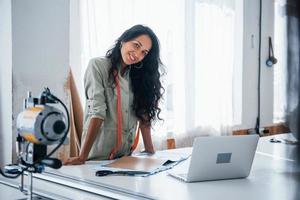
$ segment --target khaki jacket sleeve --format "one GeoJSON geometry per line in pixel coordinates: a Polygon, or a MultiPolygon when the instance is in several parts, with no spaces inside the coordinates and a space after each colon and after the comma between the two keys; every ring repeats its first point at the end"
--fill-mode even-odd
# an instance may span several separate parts
{"type": "Polygon", "coordinates": [[[85,71],[84,83],[86,99],[86,105],[87,113],[90,117],[94,118],[94,117],[102,119],[105,119],[106,115],[106,111],[107,107],[105,97],[104,83],[103,78],[104,80],[103,74],[101,70],[101,68],[106,67],[101,65],[101,62],[97,61],[96,59],[92,59],[89,63],[86,72],[85,71]]]}

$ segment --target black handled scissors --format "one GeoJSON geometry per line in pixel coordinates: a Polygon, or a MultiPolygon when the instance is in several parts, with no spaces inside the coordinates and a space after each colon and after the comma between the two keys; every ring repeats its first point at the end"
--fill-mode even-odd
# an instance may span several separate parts
{"type": "Polygon", "coordinates": [[[272,143],[281,143],[282,141],[275,138],[271,138],[270,141],[272,143]]]}
{"type": "Polygon", "coordinates": [[[144,175],[149,174],[149,172],[139,171],[120,171],[104,170],[100,170],[96,171],[95,175],[98,176],[105,176],[114,174],[117,175],[126,175],[130,176],[139,175],[144,175]]]}

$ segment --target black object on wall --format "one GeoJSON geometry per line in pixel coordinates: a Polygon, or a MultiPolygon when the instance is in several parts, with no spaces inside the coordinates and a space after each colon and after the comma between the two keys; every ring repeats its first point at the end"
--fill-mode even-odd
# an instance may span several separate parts
{"type": "Polygon", "coordinates": [[[277,63],[277,60],[274,55],[273,47],[272,42],[272,38],[270,37],[268,38],[269,42],[268,40],[269,43],[268,45],[269,47],[269,55],[267,61],[266,59],[266,64],[268,67],[272,67],[273,65],[277,63]]]}

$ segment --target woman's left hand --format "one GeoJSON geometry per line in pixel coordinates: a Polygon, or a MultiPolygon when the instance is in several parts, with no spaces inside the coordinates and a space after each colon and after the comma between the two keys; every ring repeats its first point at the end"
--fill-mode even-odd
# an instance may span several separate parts
{"type": "Polygon", "coordinates": [[[150,154],[154,154],[155,152],[154,148],[149,148],[151,149],[146,149],[142,152],[150,154]]]}

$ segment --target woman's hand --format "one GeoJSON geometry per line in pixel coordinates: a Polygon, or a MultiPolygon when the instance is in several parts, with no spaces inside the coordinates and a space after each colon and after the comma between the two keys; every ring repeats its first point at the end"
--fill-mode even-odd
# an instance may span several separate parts
{"type": "Polygon", "coordinates": [[[137,155],[143,155],[150,156],[156,153],[155,152],[153,149],[151,151],[147,150],[143,150],[138,153],[135,154],[137,155]]]}
{"type": "Polygon", "coordinates": [[[150,154],[154,154],[155,152],[152,141],[151,134],[151,127],[147,124],[145,124],[141,123],[140,126],[141,131],[143,139],[145,149],[144,152],[146,152],[150,154]]]}
{"type": "Polygon", "coordinates": [[[63,165],[80,165],[85,163],[86,159],[83,158],[79,156],[77,157],[73,157],[69,158],[63,162],[63,165]]]}
{"type": "Polygon", "coordinates": [[[88,157],[88,155],[92,146],[94,142],[99,129],[100,129],[103,120],[98,118],[91,118],[88,129],[86,137],[80,152],[80,155],[77,157],[73,157],[69,158],[62,163],[65,165],[79,165],[84,164],[88,157]]]}
{"type": "Polygon", "coordinates": [[[148,150],[148,148],[143,151],[144,152],[150,154],[154,154],[155,152],[154,147],[153,149],[153,145],[151,149],[150,147],[148,150]]]}

